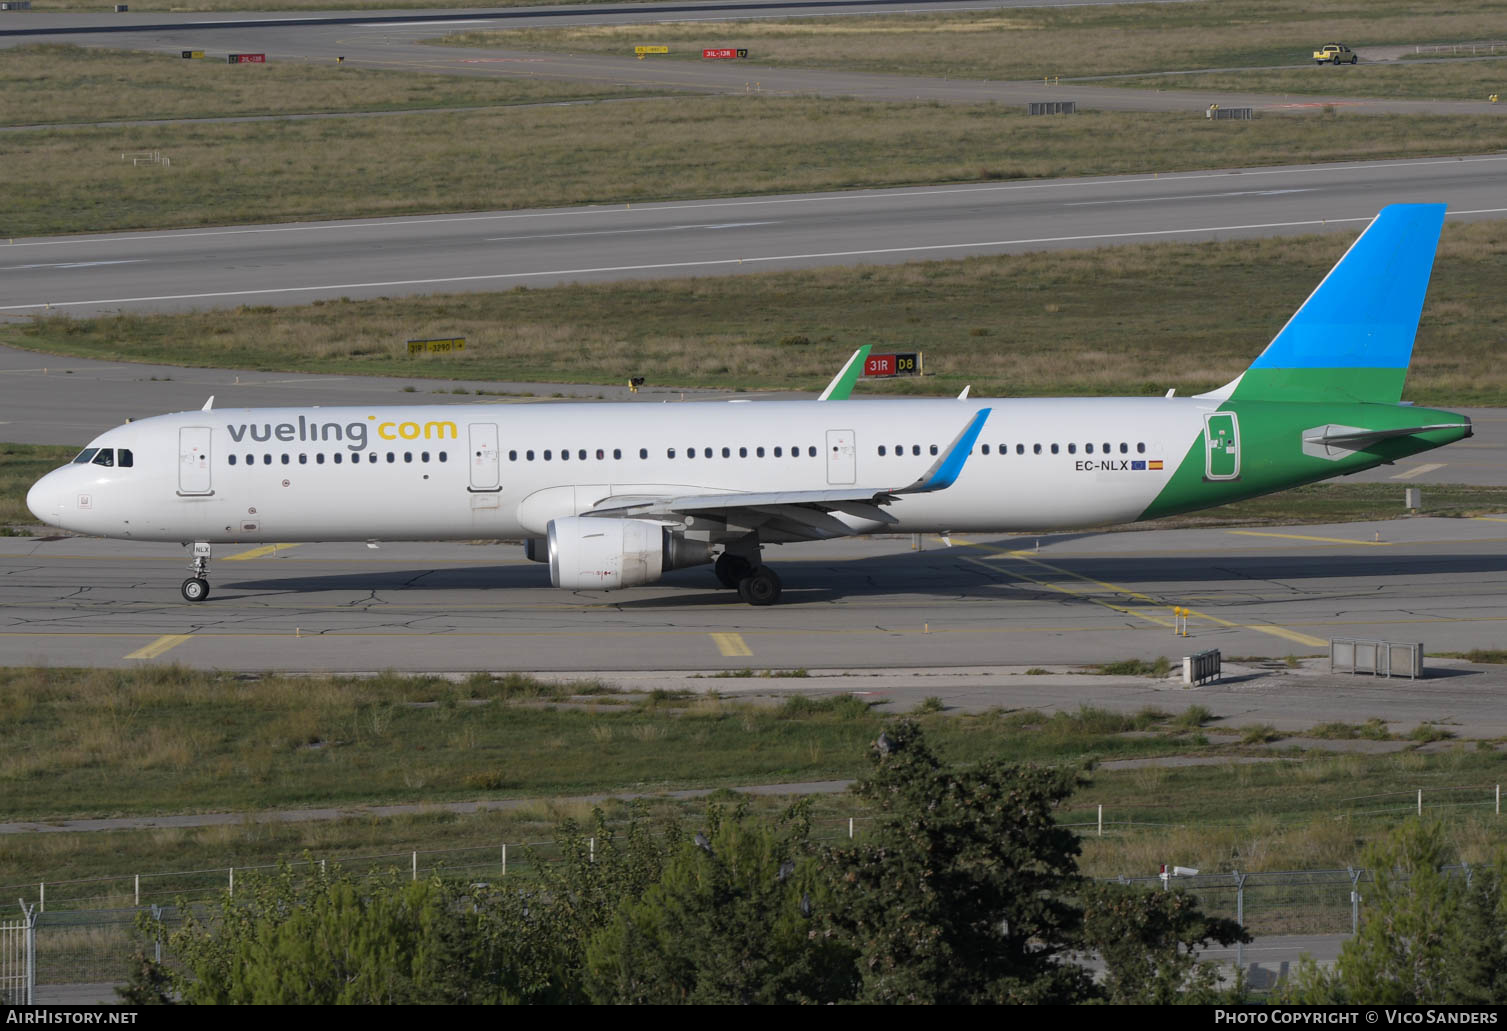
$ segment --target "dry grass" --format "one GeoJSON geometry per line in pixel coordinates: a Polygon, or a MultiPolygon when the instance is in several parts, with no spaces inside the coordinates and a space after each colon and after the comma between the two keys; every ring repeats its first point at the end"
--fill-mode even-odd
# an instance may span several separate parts
{"type": "Polygon", "coordinates": [[[1486,100],[1489,95],[1507,92],[1507,57],[1500,60],[1428,64],[1362,64],[1354,67],[1240,71],[1189,75],[1172,75],[1116,80],[1111,84],[1125,87],[1222,92],[1256,92],[1260,93],[1410,99],[1445,99],[1486,100]]]}
{"type": "MultiPolygon", "coordinates": [[[[1347,247],[1348,234],[1200,244],[1160,244],[910,264],[552,288],[178,315],[126,315],[85,321],[58,317],[0,329],[4,344],[82,356],[239,367],[507,380],[612,382],[647,373],[653,385],[818,389],[857,345],[926,352],[927,378],[860,387],[861,393],[903,390],[955,395],[966,384],[987,396],[1193,393],[1226,383],[1247,366],[1347,247]],[[443,361],[407,359],[406,338],[465,335],[468,349],[443,361]],[[708,338],[700,329],[714,320],[722,331],[708,338]],[[780,344],[790,336],[805,336],[809,346],[780,344]]],[[[1507,279],[1507,223],[1483,222],[1446,225],[1413,360],[1407,396],[1422,403],[1507,403],[1507,367],[1498,358],[1507,342],[1500,284],[1507,279]]]]}
{"type": "Polygon", "coordinates": [[[752,63],[1002,80],[1292,64],[1308,61],[1313,48],[1337,37],[1353,45],[1448,42],[1497,36],[1507,7],[1503,0],[1459,0],[1447,12],[1423,11],[1402,0],[1330,0],[1318,4],[1294,0],[1256,0],[1246,3],[1093,6],[835,18],[629,26],[598,26],[456,33],[444,38],[448,44],[627,54],[642,43],[669,45],[675,57],[698,60],[703,47],[747,47],[752,63]]]}
{"type": "MultiPolygon", "coordinates": [[[[6,50],[0,65],[0,94],[8,99],[0,114],[5,125],[99,122],[130,119],[181,119],[325,112],[415,110],[446,107],[485,106],[643,95],[652,91],[527,78],[483,78],[375,70],[302,62],[274,62],[264,65],[231,66],[212,60],[187,60],[163,54],[42,44],[6,50]]],[[[122,141],[122,150],[143,149],[122,141]]]]}
{"type": "Polygon", "coordinates": [[[508,209],[905,185],[1481,152],[1501,143],[1500,121],[1494,118],[1264,119],[1233,126],[1178,114],[1084,115],[1068,119],[1032,119],[1013,107],[740,96],[561,107],[505,107],[485,111],[241,123],[173,124],[143,128],[81,127],[7,137],[6,174],[27,184],[0,213],[0,237],[462,210],[508,209]],[[161,151],[172,165],[135,167],[120,154],[144,149],[161,151]]]}

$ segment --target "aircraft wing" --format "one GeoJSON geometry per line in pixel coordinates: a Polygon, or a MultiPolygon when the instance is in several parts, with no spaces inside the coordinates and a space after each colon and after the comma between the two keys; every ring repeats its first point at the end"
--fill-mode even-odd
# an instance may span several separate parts
{"type": "Polygon", "coordinates": [[[934,492],[948,488],[956,481],[992,409],[978,410],[922,477],[903,487],[856,487],[760,492],[724,492],[678,496],[642,496],[609,498],[581,514],[585,516],[681,520],[700,515],[735,523],[776,529],[795,539],[820,539],[854,534],[853,525],[837,518],[844,515],[863,522],[893,524],[897,518],[882,509],[903,495],[934,492]]]}

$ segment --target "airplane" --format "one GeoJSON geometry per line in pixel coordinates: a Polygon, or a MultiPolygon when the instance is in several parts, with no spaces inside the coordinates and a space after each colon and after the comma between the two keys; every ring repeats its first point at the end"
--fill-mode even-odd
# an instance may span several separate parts
{"type": "Polygon", "coordinates": [[[213,545],[263,542],[523,539],[527,558],[546,564],[554,587],[581,590],[628,588],[656,582],[671,570],[709,563],[718,581],[752,606],[773,605],[783,593],[780,578],[763,560],[764,546],[875,533],[1019,532],[1103,526],[1188,512],[1360,471],[1471,436],[1469,417],[1400,401],[1445,210],[1437,204],[1386,206],[1246,371],[1216,391],[1185,397],[975,399],[880,399],[663,404],[581,403],[495,407],[445,405],[215,410],[160,415],[110,429],[30,489],[26,504],[41,521],[72,532],[126,540],[177,541],[192,549],[192,575],[180,586],[184,600],[205,601],[213,545]]]}

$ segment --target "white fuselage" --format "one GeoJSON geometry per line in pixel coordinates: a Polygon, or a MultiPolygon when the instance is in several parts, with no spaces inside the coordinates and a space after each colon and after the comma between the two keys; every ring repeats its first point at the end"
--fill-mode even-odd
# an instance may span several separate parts
{"type": "Polygon", "coordinates": [[[946,490],[900,497],[887,507],[897,532],[1070,528],[1136,519],[1161,490],[1218,402],[1195,399],[890,400],[666,404],[449,405],[196,411],[155,417],[111,429],[89,447],[130,451],[130,467],[77,462],[46,475],[30,492],[27,503],[38,517],[56,526],[94,535],[145,540],[229,542],[508,538],[543,537],[551,519],[579,514],[611,498],[740,492],[902,487],[923,476],[976,412],[993,409],[957,481],[946,490]]]}

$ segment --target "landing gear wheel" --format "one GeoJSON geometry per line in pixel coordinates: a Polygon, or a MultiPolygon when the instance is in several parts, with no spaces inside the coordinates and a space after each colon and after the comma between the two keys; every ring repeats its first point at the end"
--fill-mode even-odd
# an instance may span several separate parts
{"type": "Polygon", "coordinates": [[[741,581],[751,575],[755,568],[754,564],[742,556],[725,552],[715,561],[714,572],[718,580],[724,587],[736,589],[741,581]]]}
{"type": "Polygon", "coordinates": [[[209,595],[209,582],[201,577],[192,577],[185,580],[181,586],[181,593],[185,600],[192,602],[201,602],[209,595]]]}
{"type": "Polygon", "coordinates": [[[740,599],[748,604],[756,606],[772,606],[779,598],[782,591],[782,584],[776,573],[768,567],[762,565],[754,568],[750,575],[739,581],[737,589],[740,599]]]}

